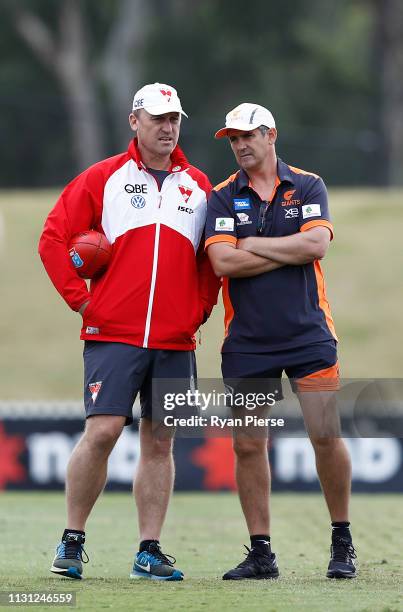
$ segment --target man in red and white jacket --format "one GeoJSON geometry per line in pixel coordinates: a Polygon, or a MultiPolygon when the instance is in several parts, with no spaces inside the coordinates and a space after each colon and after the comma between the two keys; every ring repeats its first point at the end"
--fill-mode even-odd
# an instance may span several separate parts
{"type": "Polygon", "coordinates": [[[86,521],[105,484],[108,458],[125,425],[132,423],[132,405],[139,391],[142,417],[140,427],[141,456],[134,486],[139,521],[140,541],[131,576],[167,580],[183,580],[183,575],[161,551],[159,539],[174,482],[174,466],[172,454],[172,435],[162,439],[153,435],[153,382],[159,379],[181,379],[188,390],[195,378],[194,334],[209,315],[217,299],[219,285],[201,245],[206,217],[207,199],[211,186],[207,176],[190,164],[177,144],[183,110],[176,90],[171,86],[156,83],[142,87],[135,95],[129,123],[136,136],[130,143],[128,151],[97,163],[78,176],[66,187],[46,221],[39,245],[39,253],[52,282],[70,307],[83,316],[81,338],[85,341],[84,358],[84,398],[87,420],[84,434],[73,452],[67,471],[67,524],[50,570],[60,575],[78,579],[82,577],[82,558],[86,521]],[[91,282],[90,290],[73,268],[68,251],[68,245],[73,235],[89,229],[94,229],[105,234],[113,248],[111,261],[105,273],[91,282]]]}

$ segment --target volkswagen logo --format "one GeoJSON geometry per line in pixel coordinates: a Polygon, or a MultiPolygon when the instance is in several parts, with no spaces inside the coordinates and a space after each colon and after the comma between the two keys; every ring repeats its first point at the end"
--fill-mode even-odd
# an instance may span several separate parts
{"type": "Polygon", "coordinates": [[[131,198],[131,202],[132,206],[138,209],[140,209],[144,207],[146,203],[145,198],[139,195],[135,195],[131,198]]]}

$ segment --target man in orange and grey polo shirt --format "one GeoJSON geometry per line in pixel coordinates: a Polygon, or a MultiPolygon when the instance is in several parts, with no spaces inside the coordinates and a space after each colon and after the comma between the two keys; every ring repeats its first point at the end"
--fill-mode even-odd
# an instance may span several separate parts
{"type": "MultiPolygon", "coordinates": [[[[319,261],[324,257],[333,234],[325,185],[319,176],[287,165],[276,156],[275,145],[277,134],[274,118],[269,110],[256,104],[243,103],[227,114],[225,127],[216,132],[216,139],[227,136],[240,169],[213,190],[209,200],[206,231],[206,247],[216,275],[224,277],[223,291],[226,333],[222,351],[222,373],[225,381],[253,379],[279,380],[284,370],[297,393],[316,457],[317,470],[332,521],[331,557],[327,573],[328,578],[351,578],[355,576],[354,551],[349,527],[348,512],[351,483],[351,467],[349,455],[342,439],[336,435],[320,435],[317,425],[320,420],[332,421],[335,410],[334,392],[338,387],[337,339],[325,291],[324,279],[319,261]]],[[[267,438],[235,433],[236,473],[240,498],[251,540],[251,548],[245,560],[224,575],[223,579],[274,578],[279,575],[276,559],[271,550],[269,514],[270,471],[267,455],[267,438]]]]}

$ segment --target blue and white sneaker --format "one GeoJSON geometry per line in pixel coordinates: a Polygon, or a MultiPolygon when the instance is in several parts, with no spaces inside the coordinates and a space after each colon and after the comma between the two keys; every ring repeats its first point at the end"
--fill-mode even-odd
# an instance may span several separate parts
{"type": "Polygon", "coordinates": [[[82,579],[82,562],[86,563],[90,560],[84,549],[85,535],[83,535],[65,530],[62,540],[56,549],[56,554],[50,571],[59,575],[60,576],[75,579],[82,579]],[[83,560],[83,554],[87,557],[83,560]]]}
{"type": "Polygon", "coordinates": [[[162,553],[160,546],[157,542],[151,542],[146,550],[136,554],[132,571],[129,577],[134,579],[141,578],[154,580],[177,581],[181,581],[184,577],[183,572],[172,567],[177,560],[173,557],[162,553]]]}

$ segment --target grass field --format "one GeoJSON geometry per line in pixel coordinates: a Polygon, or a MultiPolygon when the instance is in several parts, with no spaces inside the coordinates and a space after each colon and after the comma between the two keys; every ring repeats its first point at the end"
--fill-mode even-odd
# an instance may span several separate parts
{"type": "MultiPolygon", "coordinates": [[[[339,350],[343,377],[401,377],[403,323],[400,306],[403,302],[403,283],[399,282],[403,265],[403,252],[401,248],[401,229],[403,221],[402,191],[351,189],[330,191],[330,203],[335,229],[335,239],[324,262],[328,291],[340,341],[339,350]]],[[[37,251],[37,244],[44,219],[55,201],[58,192],[47,190],[43,191],[0,191],[0,275],[2,279],[0,330],[2,349],[0,353],[0,399],[81,399],[82,374],[81,343],[79,339],[80,317],[69,310],[53,288],[42,267],[37,251]]],[[[223,333],[223,315],[221,303],[203,330],[203,343],[198,348],[199,376],[219,376],[219,354],[223,333]]]]}
{"type": "Polygon", "coordinates": [[[186,580],[181,583],[154,583],[128,580],[128,574],[136,543],[135,513],[129,494],[105,494],[96,505],[87,530],[87,550],[91,561],[85,568],[86,580],[79,582],[54,577],[48,570],[56,541],[64,524],[64,497],[60,494],[8,493],[0,495],[0,562],[1,590],[36,591],[76,591],[78,610],[102,610],[108,608],[116,610],[167,611],[245,611],[249,610],[331,612],[335,611],[390,612],[403,610],[403,561],[401,553],[401,518],[403,514],[403,497],[394,495],[355,495],[352,504],[352,521],[355,544],[359,552],[360,570],[359,577],[351,581],[332,581],[324,578],[328,560],[329,528],[323,500],[319,495],[275,494],[272,503],[273,520],[272,543],[279,560],[281,577],[278,581],[222,582],[221,574],[241,560],[243,543],[248,543],[237,499],[233,494],[174,494],[162,541],[165,551],[178,557],[177,566],[185,572],[186,580]]]}

